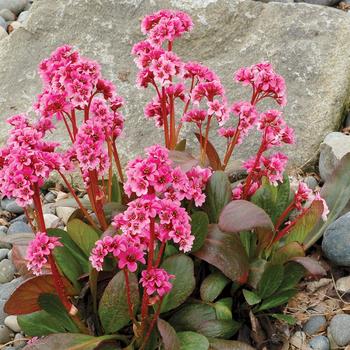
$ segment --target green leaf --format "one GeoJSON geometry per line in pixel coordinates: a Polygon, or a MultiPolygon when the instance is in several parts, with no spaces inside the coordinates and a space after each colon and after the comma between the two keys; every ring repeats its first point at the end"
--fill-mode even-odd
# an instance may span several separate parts
{"type": "Polygon", "coordinates": [[[280,248],[273,253],[271,261],[274,264],[284,264],[289,260],[294,257],[300,256],[304,256],[305,254],[303,247],[297,242],[290,242],[280,248]]]}
{"type": "Polygon", "coordinates": [[[281,285],[283,279],[284,273],[284,268],[282,265],[278,265],[268,264],[259,282],[257,292],[260,298],[264,299],[270,296],[275,292],[276,292],[281,285]]]}
{"type": "Polygon", "coordinates": [[[255,293],[252,291],[248,291],[250,290],[243,289],[243,294],[245,298],[245,299],[250,306],[255,305],[261,302],[261,298],[255,293]]]}
{"type": "Polygon", "coordinates": [[[200,333],[208,337],[220,338],[224,339],[228,339],[232,338],[237,331],[238,331],[241,326],[241,323],[236,322],[235,320],[211,320],[209,321],[203,322],[197,330],[200,333]]]}
{"type": "Polygon", "coordinates": [[[251,286],[255,289],[256,289],[261,278],[264,272],[266,267],[267,261],[264,259],[259,258],[250,263],[250,267],[248,283],[251,286]]]}
{"type": "Polygon", "coordinates": [[[295,325],[297,321],[294,317],[290,315],[280,314],[272,314],[271,316],[281,321],[283,321],[290,325],[295,325]]]}
{"type": "Polygon", "coordinates": [[[170,274],[175,275],[175,278],[171,280],[172,286],[170,293],[166,294],[163,300],[161,308],[162,313],[169,311],[179,306],[187,300],[187,299],[192,293],[195,287],[194,267],[192,259],[187,256],[183,254],[178,255],[174,255],[164,260],[164,262],[160,265],[164,269],[170,274]]]}
{"type": "MultiPolygon", "coordinates": [[[[107,335],[99,337],[95,337],[87,335],[81,334],[75,334],[60,333],[56,334],[53,334],[43,338],[36,340],[33,344],[25,346],[24,350],[48,350],[52,349],[57,350],[92,350],[97,349],[97,346],[108,340],[117,339],[119,335],[107,335]]],[[[115,345],[113,349],[117,349],[115,345]]]]}
{"type": "Polygon", "coordinates": [[[79,329],[68,314],[65,308],[61,302],[58,296],[54,294],[45,293],[40,295],[38,299],[38,302],[42,309],[61,323],[61,324],[68,332],[73,333],[78,333],[79,329]]]}
{"type": "Polygon", "coordinates": [[[122,195],[121,186],[116,175],[117,174],[113,174],[112,180],[111,197],[111,201],[114,202],[118,203],[122,203],[122,195]]]}
{"type": "Polygon", "coordinates": [[[269,183],[269,182],[264,176],[262,186],[258,189],[254,195],[252,196],[251,201],[258,206],[266,211],[271,218],[272,222],[275,224],[278,219],[289,204],[291,199],[290,190],[290,185],[288,175],[284,174],[283,182],[278,184],[278,186],[275,186],[269,183]]]}
{"type": "Polygon", "coordinates": [[[261,305],[257,310],[257,311],[261,311],[273,308],[281,305],[286,303],[296,294],[297,290],[295,289],[290,289],[276,294],[264,300],[261,305]]]}
{"type": "Polygon", "coordinates": [[[222,211],[220,215],[219,222],[219,226],[222,231],[229,232],[233,232],[249,231],[256,228],[265,228],[273,231],[273,224],[270,218],[264,210],[252,203],[244,200],[235,200],[226,205],[222,211]]]}
{"type": "Polygon", "coordinates": [[[257,236],[255,232],[249,231],[244,231],[239,233],[241,241],[246,251],[249,258],[252,257],[254,257],[256,251],[257,243],[257,236]]]}
{"type": "Polygon", "coordinates": [[[229,298],[224,298],[218,301],[214,304],[214,306],[216,313],[216,318],[219,320],[232,320],[232,307],[233,301],[231,297],[227,297],[229,298]]]}
{"type": "Polygon", "coordinates": [[[254,350],[253,348],[245,343],[239,341],[225,340],[212,338],[208,338],[208,339],[210,343],[210,350],[254,350]]]}
{"type": "Polygon", "coordinates": [[[17,320],[19,325],[21,329],[26,335],[31,336],[42,336],[47,335],[53,333],[63,333],[67,331],[62,323],[54,317],[50,315],[45,311],[41,310],[43,311],[38,311],[30,314],[22,315],[17,316],[17,320]]]}
{"type": "MultiPolygon", "coordinates": [[[[124,271],[119,271],[108,284],[101,298],[98,311],[101,323],[106,333],[113,333],[119,330],[125,326],[130,322],[130,318],[128,308],[124,271]]],[[[140,303],[140,299],[138,287],[138,281],[136,275],[129,272],[129,281],[131,300],[133,307],[134,315],[136,313],[140,303]]]]}
{"type": "Polygon", "coordinates": [[[293,242],[297,242],[303,244],[306,238],[316,225],[319,221],[321,219],[324,208],[323,202],[319,200],[314,200],[309,208],[305,212],[305,213],[298,217],[297,222],[289,232],[286,237],[286,243],[293,242]]]}
{"type": "Polygon", "coordinates": [[[72,239],[82,250],[87,256],[90,256],[91,251],[99,237],[96,231],[92,227],[77,219],[74,219],[67,223],[67,231],[69,235],[72,239]]]}
{"type": "Polygon", "coordinates": [[[167,322],[159,318],[158,317],[157,323],[158,329],[161,336],[164,347],[164,350],[178,350],[180,347],[180,341],[173,327],[167,322]]]}
{"type": "Polygon", "coordinates": [[[203,281],[201,285],[200,290],[201,299],[204,301],[213,302],[221,293],[230,281],[226,276],[219,272],[214,272],[207,276],[203,281]]]}
{"type": "Polygon", "coordinates": [[[213,265],[226,275],[229,279],[243,283],[245,282],[248,276],[249,265],[248,261],[248,257],[239,237],[237,234],[222,232],[217,225],[209,225],[209,231],[204,244],[200,250],[194,253],[195,256],[213,265]]]}
{"type": "Polygon", "coordinates": [[[209,348],[209,342],[206,337],[200,334],[193,332],[187,331],[189,332],[181,332],[177,333],[181,346],[176,350],[208,350],[209,348]]]}
{"type": "Polygon", "coordinates": [[[227,175],[222,171],[215,171],[212,175],[207,185],[206,194],[207,195],[205,207],[209,217],[210,223],[217,223],[219,219],[220,214],[222,210],[231,199],[231,186],[227,175]]]}
{"type": "Polygon", "coordinates": [[[185,151],[186,149],[186,139],[182,139],[175,147],[175,150],[178,151],[185,151]]]}
{"type": "Polygon", "coordinates": [[[191,232],[192,234],[195,238],[192,248],[191,252],[195,252],[199,250],[203,245],[208,232],[209,220],[208,215],[204,212],[200,211],[196,211],[191,217],[191,232]]]}
{"type": "Polygon", "coordinates": [[[290,262],[285,265],[284,277],[283,280],[279,289],[279,293],[280,292],[294,288],[304,276],[305,274],[305,268],[301,265],[295,262],[290,262]]]}
{"type": "Polygon", "coordinates": [[[320,220],[318,225],[314,229],[307,237],[304,242],[305,249],[309,248],[321,237],[328,226],[337,219],[350,200],[350,154],[346,154],[341,160],[339,165],[330,178],[323,186],[321,192],[321,197],[325,199],[330,210],[327,221],[325,223],[320,220]]]}

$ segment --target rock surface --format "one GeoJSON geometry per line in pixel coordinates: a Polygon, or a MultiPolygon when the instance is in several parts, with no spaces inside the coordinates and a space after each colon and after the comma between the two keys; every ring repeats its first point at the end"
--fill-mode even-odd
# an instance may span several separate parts
{"type": "Polygon", "coordinates": [[[343,266],[350,266],[350,233],[349,229],[350,225],[350,213],[347,213],[339,218],[329,226],[326,230],[324,234],[322,245],[323,251],[329,260],[338,265],[343,266]]]}
{"type": "Polygon", "coordinates": [[[3,259],[0,263],[0,283],[6,283],[11,281],[14,277],[14,275],[16,271],[15,267],[12,262],[8,259],[3,259]]]}
{"type": "Polygon", "coordinates": [[[17,333],[21,331],[21,329],[19,325],[17,320],[17,316],[13,315],[10,315],[5,318],[4,323],[8,328],[17,333]]]}
{"type": "MultiPolygon", "coordinates": [[[[297,145],[288,149],[291,160],[290,166],[300,166],[315,157],[320,143],[326,134],[338,128],[341,122],[344,105],[348,103],[347,91],[350,81],[350,67],[348,63],[350,44],[347,34],[350,30],[350,15],[333,9],[305,4],[262,3],[249,0],[207,0],[203,1],[175,0],[113,0],[102,0],[89,2],[85,0],[63,1],[36,0],[32,6],[30,16],[24,27],[16,29],[7,40],[1,40],[0,48],[0,115],[4,117],[30,110],[34,98],[41,90],[37,69],[37,64],[59,45],[66,44],[75,45],[83,54],[101,62],[104,75],[115,82],[127,103],[124,113],[126,117],[125,139],[119,144],[123,162],[139,154],[144,147],[161,140],[161,134],[151,121],[144,121],[143,108],[153,92],[138,90],[134,84],[137,71],[130,54],[131,46],[142,38],[140,31],[140,18],[145,15],[161,8],[178,8],[190,12],[195,22],[195,29],[190,35],[176,43],[175,48],[177,53],[186,60],[193,59],[201,61],[216,71],[225,84],[230,102],[249,97],[248,90],[233,83],[232,78],[233,72],[242,66],[265,60],[271,61],[278,72],[286,78],[290,102],[284,112],[288,121],[296,129],[297,145]],[[89,17],[89,25],[85,24],[89,17]]],[[[240,147],[237,158],[248,158],[258,147],[258,137],[240,147]]],[[[4,127],[0,132],[0,144],[4,139],[7,131],[4,127]]],[[[220,142],[214,133],[214,143],[220,142]]],[[[61,140],[61,136],[56,134],[53,138],[61,140]]],[[[185,134],[189,135],[191,130],[185,130],[185,134]]]]}
{"type": "Polygon", "coordinates": [[[313,335],[318,333],[326,329],[327,325],[327,321],[325,317],[322,315],[317,315],[311,317],[304,326],[303,329],[304,332],[309,335],[313,335]]]}
{"type": "Polygon", "coordinates": [[[327,337],[321,335],[315,337],[310,340],[309,345],[313,350],[329,350],[329,341],[327,338],[327,337]]]}
{"type": "Polygon", "coordinates": [[[320,146],[319,172],[323,180],[327,180],[331,178],[333,172],[338,165],[340,161],[346,154],[350,153],[350,136],[339,132],[332,132],[326,136],[325,140],[320,146]]]}
{"type": "Polygon", "coordinates": [[[345,346],[349,344],[350,344],[350,315],[342,314],[338,314],[340,315],[335,315],[332,319],[329,327],[331,335],[338,346],[345,346]]]}
{"type": "Polygon", "coordinates": [[[9,9],[9,10],[17,15],[26,7],[29,1],[27,0],[0,0],[0,10],[5,9],[9,9]]]}
{"type": "Polygon", "coordinates": [[[350,291],[350,276],[346,276],[341,278],[336,281],[336,288],[339,292],[344,293],[349,293],[350,291]]]}

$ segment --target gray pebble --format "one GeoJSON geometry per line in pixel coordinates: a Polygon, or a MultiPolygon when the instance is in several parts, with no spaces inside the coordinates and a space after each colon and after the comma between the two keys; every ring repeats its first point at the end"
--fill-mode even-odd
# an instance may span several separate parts
{"type": "Polygon", "coordinates": [[[4,209],[14,214],[18,214],[16,215],[22,214],[24,213],[24,209],[18,205],[14,199],[6,199],[6,201],[2,201],[2,205],[3,209],[4,209]]]}
{"type": "Polygon", "coordinates": [[[344,314],[338,314],[333,317],[330,323],[329,329],[332,336],[334,340],[338,346],[345,346],[349,344],[350,344],[350,315],[344,314]]]}
{"type": "Polygon", "coordinates": [[[7,25],[6,20],[2,17],[0,15],[0,25],[3,29],[7,30],[7,25]]]}
{"type": "Polygon", "coordinates": [[[11,244],[2,241],[3,239],[7,239],[5,238],[7,237],[5,233],[0,231],[0,248],[4,248],[11,249],[11,244]]]}
{"type": "Polygon", "coordinates": [[[16,17],[9,9],[3,9],[1,10],[0,11],[0,16],[7,21],[14,21],[16,17]]]}
{"type": "Polygon", "coordinates": [[[10,315],[5,318],[4,323],[6,326],[14,332],[17,333],[21,332],[21,328],[20,327],[17,320],[17,316],[13,315],[10,315]]]}
{"type": "Polygon", "coordinates": [[[4,248],[0,248],[0,261],[1,261],[7,257],[9,252],[9,249],[4,248]]]}
{"type": "Polygon", "coordinates": [[[15,345],[15,349],[19,349],[23,348],[26,344],[26,341],[24,340],[19,340],[24,338],[24,337],[21,333],[17,333],[14,338],[14,340],[18,340],[14,343],[15,345]]]}
{"type": "Polygon", "coordinates": [[[22,12],[25,7],[28,3],[28,0],[0,0],[0,10],[3,9],[7,9],[11,10],[14,14],[18,15],[21,11],[22,12]]]}
{"type": "Polygon", "coordinates": [[[13,261],[12,260],[12,255],[13,251],[14,250],[10,249],[7,256],[9,260],[13,261]]]}
{"type": "Polygon", "coordinates": [[[314,176],[307,176],[304,180],[304,181],[309,188],[313,190],[315,190],[316,189],[318,185],[318,181],[316,180],[314,176]]]}
{"type": "Polygon", "coordinates": [[[10,341],[11,339],[11,332],[9,328],[4,325],[0,325],[0,344],[4,344],[10,341]]]}
{"type": "Polygon", "coordinates": [[[5,260],[0,261],[0,283],[6,283],[11,281],[14,277],[14,275],[16,271],[15,267],[12,262],[8,259],[3,259],[5,260]]]}
{"type": "Polygon", "coordinates": [[[20,215],[14,219],[10,221],[11,224],[15,222],[21,221],[25,223],[29,222],[28,221],[27,218],[25,214],[21,214],[23,215],[20,215]]]}
{"type": "Polygon", "coordinates": [[[314,350],[329,350],[330,344],[329,346],[329,341],[327,337],[321,335],[319,336],[313,337],[309,343],[309,346],[314,350]]]}
{"type": "Polygon", "coordinates": [[[20,13],[17,19],[18,22],[24,23],[28,18],[30,14],[30,12],[28,11],[24,11],[20,13]]]}
{"type": "Polygon", "coordinates": [[[47,203],[54,203],[56,199],[56,194],[52,192],[48,192],[45,196],[46,197],[44,197],[47,203]]]}
{"type": "Polygon", "coordinates": [[[32,233],[32,230],[29,225],[21,221],[17,221],[10,225],[10,226],[7,232],[8,235],[16,233],[32,233]]]}
{"type": "Polygon", "coordinates": [[[0,226],[0,232],[7,233],[8,229],[6,226],[0,226]]]}
{"type": "Polygon", "coordinates": [[[315,316],[311,316],[310,318],[303,327],[303,331],[309,335],[313,335],[318,333],[326,329],[327,323],[327,322],[326,318],[322,315],[317,315],[315,316]]]}

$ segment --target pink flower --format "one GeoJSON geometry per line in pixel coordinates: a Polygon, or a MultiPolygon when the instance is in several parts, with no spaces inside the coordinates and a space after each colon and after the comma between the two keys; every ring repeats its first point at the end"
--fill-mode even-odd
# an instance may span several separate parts
{"type": "Polygon", "coordinates": [[[130,272],[135,272],[137,269],[137,262],[139,262],[143,264],[147,263],[146,262],[144,258],[144,252],[138,248],[133,246],[129,246],[125,251],[121,251],[119,255],[119,259],[118,266],[119,269],[122,269],[126,267],[130,272]]]}
{"type": "Polygon", "coordinates": [[[327,221],[328,215],[330,211],[326,202],[320,195],[320,193],[316,193],[314,199],[314,200],[321,201],[323,205],[323,209],[322,218],[323,221],[327,221]]]}
{"type": "Polygon", "coordinates": [[[27,254],[27,258],[28,262],[27,265],[28,269],[32,271],[36,275],[41,275],[42,267],[46,264],[48,260],[48,256],[51,254],[55,247],[59,246],[63,246],[59,241],[59,237],[50,237],[44,232],[38,232],[28,247],[27,254]]]}
{"type": "Polygon", "coordinates": [[[312,191],[305,183],[301,182],[299,182],[298,188],[295,194],[294,199],[295,207],[299,210],[301,210],[304,203],[309,201],[312,200],[313,196],[313,192],[312,191]]]}
{"type": "Polygon", "coordinates": [[[148,295],[150,296],[155,293],[162,297],[166,294],[168,294],[172,288],[172,284],[168,281],[176,276],[167,273],[164,269],[158,268],[153,268],[150,270],[145,270],[141,272],[142,278],[141,276],[140,282],[148,295]]]}

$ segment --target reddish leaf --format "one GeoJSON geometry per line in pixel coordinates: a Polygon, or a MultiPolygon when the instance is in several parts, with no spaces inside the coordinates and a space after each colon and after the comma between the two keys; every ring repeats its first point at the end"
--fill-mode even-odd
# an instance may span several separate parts
{"type": "Polygon", "coordinates": [[[318,276],[323,276],[327,275],[327,273],[325,269],[321,266],[319,262],[309,257],[295,257],[291,259],[289,259],[296,262],[302,265],[311,275],[318,276]]]}
{"type": "Polygon", "coordinates": [[[158,317],[157,323],[158,329],[162,339],[164,346],[164,350],[178,350],[180,347],[180,343],[176,333],[173,327],[167,322],[159,318],[158,317]]]}
{"type": "Polygon", "coordinates": [[[215,266],[229,278],[234,281],[245,282],[248,276],[249,264],[247,255],[245,250],[238,235],[222,232],[217,225],[209,225],[209,231],[203,246],[200,250],[194,253],[195,256],[215,266]]]}
{"type": "MultiPolygon", "coordinates": [[[[9,314],[19,315],[26,314],[41,310],[38,302],[38,298],[40,294],[47,293],[56,293],[53,280],[51,275],[43,275],[32,277],[24,281],[14,292],[6,303],[4,309],[5,312],[9,314]]],[[[76,295],[77,293],[69,282],[64,278],[64,282],[66,289],[66,293],[71,296],[76,295]]]]}
{"type": "Polygon", "coordinates": [[[199,160],[195,158],[190,154],[189,153],[180,151],[172,150],[173,151],[169,151],[169,157],[173,162],[176,166],[178,166],[185,172],[189,171],[191,169],[199,164],[199,160]]]}
{"type": "MultiPolygon", "coordinates": [[[[215,148],[211,143],[208,139],[206,149],[206,154],[208,158],[210,166],[211,166],[213,170],[222,170],[222,166],[221,163],[220,158],[215,148]]],[[[195,133],[195,135],[198,141],[200,142],[200,135],[199,133],[195,133]]],[[[204,146],[204,138],[202,138],[202,144],[201,142],[202,149],[204,146]]]]}
{"type": "Polygon", "coordinates": [[[303,257],[305,254],[303,247],[297,242],[290,242],[277,250],[273,253],[272,262],[272,263],[277,264],[283,264],[290,260],[291,258],[298,257],[303,257]]]}
{"type": "Polygon", "coordinates": [[[247,231],[251,230],[255,228],[262,228],[273,229],[273,224],[270,218],[265,211],[256,205],[250,202],[243,200],[235,200],[227,204],[222,211],[219,218],[219,226],[222,231],[229,232],[236,232],[247,231]]]}
{"type": "Polygon", "coordinates": [[[18,245],[14,245],[12,249],[12,261],[16,268],[16,269],[20,275],[25,275],[30,273],[27,268],[27,262],[26,258],[27,246],[18,245]]]}

